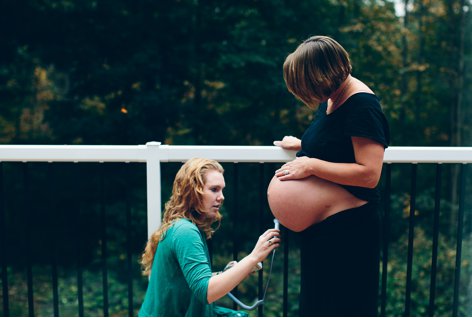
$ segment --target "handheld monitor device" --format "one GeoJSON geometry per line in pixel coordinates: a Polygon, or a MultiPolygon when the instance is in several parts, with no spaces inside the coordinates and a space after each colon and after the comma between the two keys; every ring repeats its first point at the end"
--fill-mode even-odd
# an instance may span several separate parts
{"type": "MultiPolygon", "coordinates": [[[[247,305],[245,304],[237,298],[231,293],[226,294],[232,299],[232,300],[242,308],[246,310],[252,310],[264,303],[266,294],[269,284],[271,276],[273,264],[275,253],[275,248],[272,253],[271,262],[268,278],[264,291],[264,293],[262,299],[257,300],[251,305],[247,305]]],[[[280,230],[279,229],[280,225],[278,220],[274,218],[274,229],[280,230]]],[[[260,268],[262,268],[262,264],[261,263],[260,268]]],[[[258,268],[259,266],[260,262],[259,264],[258,262],[258,268]]]]}

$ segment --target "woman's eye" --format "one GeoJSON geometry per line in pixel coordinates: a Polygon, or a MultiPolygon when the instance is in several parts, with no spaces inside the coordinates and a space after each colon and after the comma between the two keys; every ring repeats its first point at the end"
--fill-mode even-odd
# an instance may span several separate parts
{"type": "Polygon", "coordinates": [[[212,192],[216,193],[221,191],[222,193],[223,189],[223,188],[219,186],[215,186],[217,187],[211,187],[208,189],[212,192]]]}

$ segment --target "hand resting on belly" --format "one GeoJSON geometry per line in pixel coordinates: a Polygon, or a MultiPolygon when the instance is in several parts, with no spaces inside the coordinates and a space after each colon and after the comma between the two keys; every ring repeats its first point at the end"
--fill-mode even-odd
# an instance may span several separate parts
{"type": "Polygon", "coordinates": [[[328,217],[342,211],[364,205],[367,201],[362,200],[354,196],[342,187],[329,181],[313,176],[302,179],[280,181],[275,175],[269,184],[267,192],[269,206],[274,216],[287,228],[296,232],[302,231],[314,224],[322,221],[328,217]]]}

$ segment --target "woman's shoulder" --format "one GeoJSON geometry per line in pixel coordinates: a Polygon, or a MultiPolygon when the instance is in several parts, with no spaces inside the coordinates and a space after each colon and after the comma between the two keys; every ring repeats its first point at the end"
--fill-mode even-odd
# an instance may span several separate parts
{"type": "Polygon", "coordinates": [[[357,92],[349,97],[345,104],[348,105],[344,109],[349,112],[363,110],[373,110],[371,109],[381,110],[380,99],[375,94],[368,92],[357,92]]]}
{"type": "Polygon", "coordinates": [[[348,99],[348,100],[355,101],[364,101],[375,102],[379,102],[379,98],[374,93],[370,92],[363,91],[359,91],[351,95],[348,99]]]}
{"type": "Polygon", "coordinates": [[[171,230],[171,235],[180,237],[183,236],[191,236],[194,234],[198,234],[199,230],[197,226],[189,220],[185,218],[182,218],[175,221],[169,230],[171,230]]]}
{"type": "Polygon", "coordinates": [[[198,230],[198,227],[188,219],[184,218],[180,218],[180,219],[175,220],[172,226],[173,230],[191,229],[195,229],[198,230]]]}
{"type": "Polygon", "coordinates": [[[192,246],[196,246],[200,241],[203,247],[204,239],[198,227],[188,219],[183,218],[175,221],[171,228],[169,228],[169,243],[173,250],[181,250],[186,248],[190,246],[188,243],[193,242],[192,246]]]}

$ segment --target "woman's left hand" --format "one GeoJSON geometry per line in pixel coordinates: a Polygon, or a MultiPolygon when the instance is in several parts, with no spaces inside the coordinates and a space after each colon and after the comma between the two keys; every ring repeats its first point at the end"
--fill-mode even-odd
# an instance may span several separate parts
{"type": "Polygon", "coordinates": [[[311,166],[315,159],[304,156],[305,157],[298,157],[292,161],[286,163],[279,169],[275,171],[275,176],[277,176],[279,180],[283,181],[285,180],[302,179],[307,177],[311,175],[311,166]]]}

